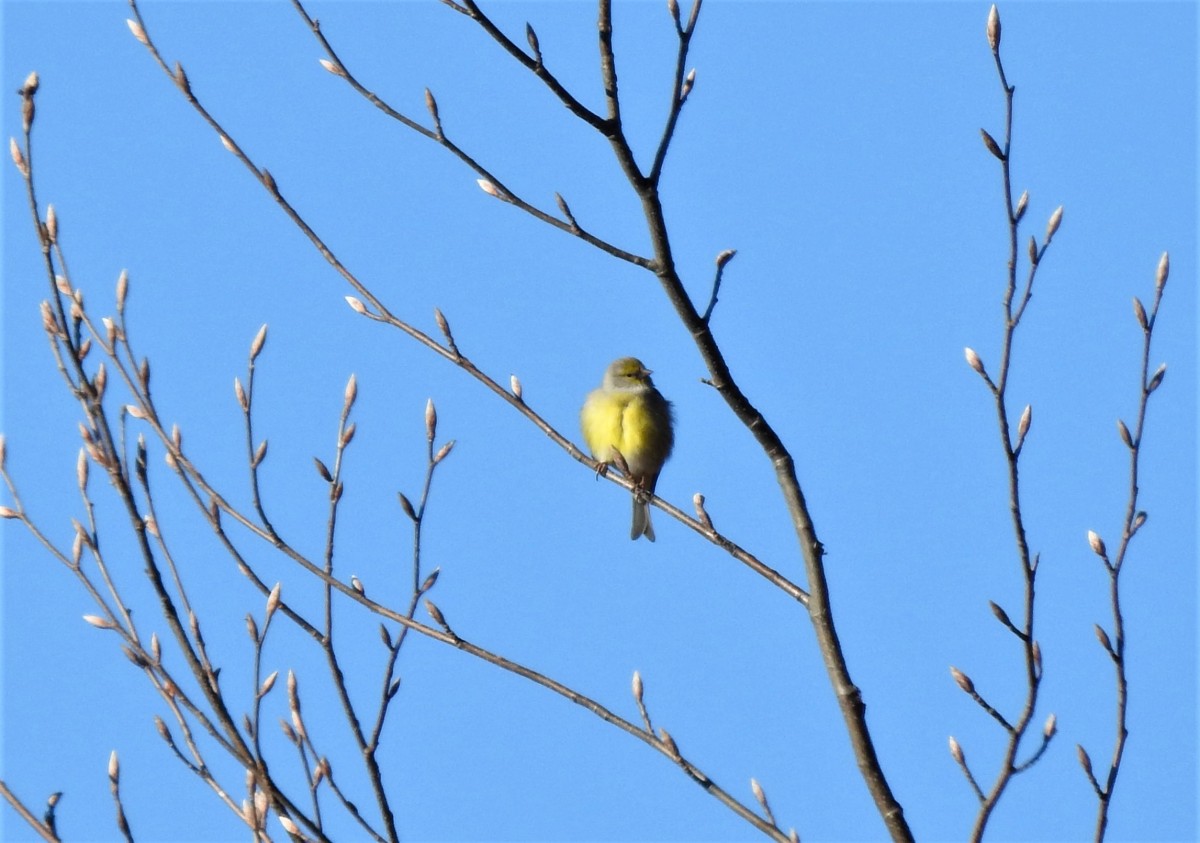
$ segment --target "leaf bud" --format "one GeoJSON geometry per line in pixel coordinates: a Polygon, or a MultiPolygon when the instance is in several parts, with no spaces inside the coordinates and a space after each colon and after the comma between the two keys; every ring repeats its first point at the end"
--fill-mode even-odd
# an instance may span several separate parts
{"type": "Polygon", "coordinates": [[[149,44],[148,39],[144,30],[140,23],[132,19],[127,19],[126,23],[132,34],[139,42],[146,46],[149,44]]]}
{"type": "Polygon", "coordinates": [[[1129,448],[1133,448],[1134,444],[1129,430],[1123,420],[1119,419],[1118,418],[1117,423],[1119,434],[1124,444],[1129,448]]]}
{"type": "Polygon", "coordinates": [[[955,682],[963,691],[969,694],[974,694],[975,690],[972,680],[965,674],[955,667],[951,666],[950,671],[955,682]]]}
{"type": "Polygon", "coordinates": [[[398,491],[398,496],[400,504],[403,510],[414,522],[419,519],[411,502],[404,493],[398,491]]]}
{"type": "Polygon", "coordinates": [[[1147,387],[1147,393],[1153,392],[1160,386],[1165,374],[1167,367],[1165,363],[1160,365],[1151,378],[1147,387]]]}
{"type": "Polygon", "coordinates": [[[1169,254],[1165,251],[1161,257],[1156,270],[1156,289],[1161,292],[1167,280],[1169,273],[1169,254]]]}
{"type": "Polygon", "coordinates": [[[993,137],[985,130],[981,128],[980,131],[982,140],[989,152],[1000,161],[1005,161],[1004,153],[993,137]]]}
{"type": "Polygon", "coordinates": [[[263,348],[267,334],[267,324],[263,324],[260,328],[253,341],[250,348],[250,360],[253,361],[259,356],[263,348]]]}
{"type": "Polygon", "coordinates": [[[981,375],[985,375],[985,368],[978,354],[972,348],[968,347],[964,349],[964,357],[971,368],[981,375]]]}
{"type": "Polygon", "coordinates": [[[447,457],[455,445],[457,440],[450,440],[444,444],[434,456],[433,461],[435,464],[439,463],[447,457]]]}
{"type": "Polygon", "coordinates": [[[987,27],[986,31],[989,44],[993,52],[998,51],[1001,39],[1001,24],[997,7],[994,3],[990,9],[987,21],[987,27]]]}
{"type": "Polygon", "coordinates": [[[431,441],[435,438],[437,422],[437,412],[432,398],[428,398],[425,410],[425,423],[427,439],[431,441]]]}
{"type": "Polygon", "coordinates": [[[1060,226],[1063,215],[1063,206],[1060,205],[1052,214],[1048,222],[1045,237],[1045,242],[1049,243],[1060,226]]]}
{"type": "Polygon", "coordinates": [[[948,740],[949,750],[952,757],[958,765],[963,765],[965,757],[961,746],[954,736],[950,736],[948,740]]]}
{"type": "Polygon", "coordinates": [[[436,583],[440,574],[440,567],[433,570],[425,579],[420,586],[420,593],[424,594],[430,590],[436,583]]]}
{"type": "Polygon", "coordinates": [[[1144,307],[1138,296],[1133,296],[1133,309],[1139,325],[1144,331],[1148,329],[1147,315],[1144,307]]]}

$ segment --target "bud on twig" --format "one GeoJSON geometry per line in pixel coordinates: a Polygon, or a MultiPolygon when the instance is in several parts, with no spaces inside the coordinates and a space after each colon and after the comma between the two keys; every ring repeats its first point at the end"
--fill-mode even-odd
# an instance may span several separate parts
{"type": "Polygon", "coordinates": [[[269,620],[279,606],[281,601],[281,582],[277,582],[269,594],[266,606],[265,616],[269,620]]]}
{"type": "Polygon", "coordinates": [[[694,68],[688,72],[681,87],[680,96],[680,102],[682,103],[689,95],[694,85],[696,77],[696,71],[694,68]]]}
{"type": "Polygon", "coordinates": [[[332,482],[332,476],[325,464],[318,458],[314,456],[314,464],[320,476],[327,482],[332,482]]]}
{"type": "Polygon", "coordinates": [[[263,348],[267,334],[267,324],[263,324],[252,342],[250,349],[250,359],[252,363],[259,355],[263,348]]]}
{"type": "Polygon", "coordinates": [[[639,671],[635,670],[632,677],[632,683],[631,687],[633,696],[636,702],[641,705],[643,701],[644,687],[642,678],[639,671]]]}
{"type": "Polygon", "coordinates": [[[447,457],[455,445],[457,440],[450,440],[444,444],[434,456],[433,460],[434,464],[439,463],[447,457]]]}
{"type": "Polygon", "coordinates": [[[424,602],[426,610],[432,619],[446,631],[450,633],[450,629],[440,609],[431,601],[427,599],[424,602]]]}
{"type": "Polygon", "coordinates": [[[1047,741],[1053,737],[1057,731],[1057,721],[1056,714],[1050,713],[1046,720],[1043,729],[1043,736],[1047,741]]]}
{"type": "Polygon", "coordinates": [[[1138,296],[1133,296],[1133,308],[1137,321],[1144,332],[1148,329],[1147,315],[1143,305],[1138,296]]]}
{"type": "Polygon", "coordinates": [[[948,740],[949,750],[952,757],[959,765],[964,764],[965,757],[961,746],[954,736],[950,736],[948,740]]]}
{"type": "Polygon", "coordinates": [[[352,574],[350,580],[351,587],[359,594],[365,596],[365,588],[360,580],[357,576],[352,574]]]}
{"type": "Polygon", "coordinates": [[[1000,161],[1005,161],[1004,153],[992,136],[986,130],[980,129],[981,136],[986,148],[1000,161]]]}
{"type": "Polygon", "coordinates": [[[430,590],[436,583],[440,574],[440,566],[431,572],[422,583],[420,587],[420,593],[424,594],[430,590]]]}
{"type": "Polygon", "coordinates": [[[578,231],[579,227],[569,207],[564,198],[557,191],[555,194],[556,202],[566,221],[574,231],[578,231]]]}
{"type": "Polygon", "coordinates": [[[1081,744],[1077,744],[1077,755],[1079,762],[1090,779],[1093,776],[1091,760],[1088,754],[1081,744]]]}
{"type": "Polygon", "coordinates": [[[757,780],[752,777],[750,781],[752,791],[756,799],[762,808],[766,819],[773,825],[777,824],[775,818],[768,801],[764,790],[757,780]]]}
{"type": "Polygon", "coordinates": [[[435,406],[432,398],[428,398],[425,410],[425,423],[427,438],[431,443],[435,437],[437,422],[437,415],[435,406]]]}
{"type": "Polygon", "coordinates": [[[1147,387],[1147,393],[1153,392],[1160,386],[1165,374],[1165,372],[1167,367],[1165,363],[1160,365],[1151,378],[1147,387]]]}
{"type": "Polygon", "coordinates": [[[293,820],[284,815],[278,815],[278,821],[288,835],[295,837],[299,837],[301,833],[299,828],[293,820]]]}
{"type": "Polygon", "coordinates": [[[1020,418],[1018,425],[1018,448],[1022,444],[1030,426],[1032,411],[1031,405],[1027,405],[1024,410],[1020,418]]]}
{"type": "Polygon", "coordinates": [[[120,769],[118,754],[116,750],[113,750],[110,755],[107,772],[110,780],[114,785],[119,783],[120,769]]]}
{"type": "Polygon", "coordinates": [[[1118,418],[1117,423],[1120,437],[1126,446],[1132,449],[1134,445],[1131,434],[1123,420],[1119,419],[1118,418]]]}
{"type": "Polygon", "coordinates": [[[348,380],[344,393],[344,406],[348,409],[352,406],[356,399],[357,395],[357,382],[356,375],[352,373],[348,380]]]}
{"type": "Polygon", "coordinates": [[[1031,264],[1036,265],[1039,261],[1039,252],[1036,240],[1032,235],[1029,241],[1028,250],[1028,254],[1031,264]]]}
{"type": "Polygon", "coordinates": [[[238,403],[243,412],[247,411],[249,407],[247,396],[239,378],[235,377],[235,395],[238,403]]]}
{"type": "Polygon", "coordinates": [[[29,173],[29,168],[15,138],[10,138],[10,154],[15,165],[23,177],[28,177],[29,173]]]}
{"type": "Polygon", "coordinates": [[[106,390],[107,376],[107,371],[104,363],[100,362],[96,374],[93,379],[93,387],[98,398],[103,399],[106,390]]]}
{"type": "Polygon", "coordinates": [[[476,180],[481,190],[490,195],[497,198],[504,198],[501,192],[494,183],[487,179],[480,178],[476,180]]]}
{"type": "Polygon", "coordinates": [[[1027,207],[1029,196],[1028,190],[1024,190],[1018,200],[1014,214],[1014,220],[1019,221],[1022,219],[1027,207]]]}
{"type": "Polygon", "coordinates": [[[53,244],[57,242],[58,236],[58,223],[56,211],[53,205],[49,205],[47,209],[46,222],[45,222],[48,239],[53,244]]]}
{"type": "Polygon", "coordinates": [[[88,623],[93,626],[100,629],[109,629],[114,628],[112,622],[104,618],[94,615],[87,614],[89,615],[83,615],[83,619],[88,623]]]}
{"type": "Polygon", "coordinates": [[[323,58],[318,60],[322,67],[332,74],[342,77],[346,76],[344,69],[338,64],[328,59],[323,58]]]}
{"type": "Polygon", "coordinates": [[[263,682],[261,685],[257,695],[260,698],[265,697],[272,689],[277,680],[279,671],[277,670],[269,675],[263,682]]]}
{"type": "Polygon", "coordinates": [[[972,680],[965,674],[955,667],[951,666],[950,671],[954,680],[963,691],[969,694],[974,694],[975,690],[972,680]]]}
{"type": "Polygon", "coordinates": [[[521,382],[515,374],[510,376],[510,385],[513,395],[519,400],[523,400],[522,389],[521,382]]]}
{"type": "Polygon", "coordinates": [[[1063,213],[1063,206],[1060,205],[1052,214],[1048,222],[1045,237],[1045,243],[1049,243],[1061,224],[1063,213]]]}
{"type": "Polygon", "coordinates": [[[191,93],[190,82],[180,62],[177,61],[174,66],[174,72],[173,76],[177,85],[180,89],[187,97],[191,98],[191,93]]]}
{"type": "Polygon", "coordinates": [[[1105,630],[1097,623],[1094,628],[1097,639],[1103,648],[1112,656],[1113,652],[1110,638],[1105,630]]]}
{"type": "Polygon", "coordinates": [[[357,298],[353,296],[345,296],[345,300],[350,307],[357,313],[361,315],[367,315],[367,310],[363,303],[357,298]]]}
{"type": "Polygon", "coordinates": [[[136,21],[132,19],[127,19],[127,25],[134,37],[142,44],[148,46],[148,39],[142,26],[136,21]]]}
{"type": "Polygon", "coordinates": [[[993,601],[989,601],[989,607],[996,618],[1004,625],[1010,628],[1014,628],[1014,627],[1009,617],[1002,607],[993,601]]]}
{"type": "Polygon", "coordinates": [[[1106,558],[1106,547],[1104,541],[1095,531],[1089,530],[1087,534],[1088,541],[1092,551],[1102,558],[1106,558]]]}
{"type": "Polygon", "coordinates": [[[438,107],[436,100],[434,96],[429,88],[425,88],[425,100],[426,106],[433,120],[436,133],[441,136],[442,130],[438,107]]]}
{"type": "Polygon", "coordinates": [[[1169,254],[1165,251],[1161,257],[1157,267],[1156,276],[1156,289],[1161,292],[1167,280],[1169,273],[1169,254]]]}
{"type": "Polygon", "coordinates": [[[987,23],[987,36],[990,47],[994,53],[998,51],[1001,39],[1001,25],[997,7],[993,4],[989,12],[987,23]]]}
{"type": "Polygon", "coordinates": [[[397,492],[400,504],[404,512],[415,522],[419,519],[412,504],[405,494],[403,492],[397,492]]]}
{"type": "Polygon", "coordinates": [[[972,349],[968,347],[964,349],[964,356],[970,367],[982,376],[986,375],[984,366],[978,354],[972,349]]]}
{"type": "Polygon", "coordinates": [[[123,269],[118,278],[116,286],[116,305],[119,313],[124,311],[128,290],[128,271],[123,269]]]}
{"type": "Polygon", "coordinates": [[[670,755],[677,760],[681,759],[681,755],[679,751],[676,743],[671,735],[664,729],[660,727],[660,738],[662,742],[666,747],[670,755]]]}
{"type": "Polygon", "coordinates": [[[526,27],[526,36],[532,52],[533,57],[540,66],[542,59],[539,42],[536,33],[531,25],[527,22],[526,27]]]}

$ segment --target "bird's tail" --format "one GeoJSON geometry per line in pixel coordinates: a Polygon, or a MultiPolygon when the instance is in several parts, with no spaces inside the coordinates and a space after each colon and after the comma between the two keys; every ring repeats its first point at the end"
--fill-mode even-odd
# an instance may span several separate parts
{"type": "Polygon", "coordinates": [[[633,495],[633,502],[631,539],[635,540],[644,535],[651,542],[655,542],[655,535],[652,524],[648,502],[639,500],[638,495],[633,495]]]}

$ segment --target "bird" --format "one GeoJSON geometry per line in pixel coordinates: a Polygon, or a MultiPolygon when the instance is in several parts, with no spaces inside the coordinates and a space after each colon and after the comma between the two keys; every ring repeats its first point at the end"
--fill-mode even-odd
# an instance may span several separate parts
{"type": "Polygon", "coordinates": [[[673,448],[674,438],[672,406],[655,387],[650,376],[652,372],[636,357],[622,357],[612,362],[605,371],[601,386],[588,394],[580,413],[580,423],[584,439],[594,459],[601,463],[601,472],[614,464],[638,485],[633,496],[631,539],[636,540],[644,535],[651,542],[656,541],[649,510],[649,496],[653,495],[658,477],[673,448]]]}

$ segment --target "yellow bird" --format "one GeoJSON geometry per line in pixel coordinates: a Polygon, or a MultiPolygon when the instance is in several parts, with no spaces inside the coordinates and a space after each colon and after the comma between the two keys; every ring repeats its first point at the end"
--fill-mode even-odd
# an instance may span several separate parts
{"type": "Polygon", "coordinates": [[[601,386],[588,395],[580,414],[583,437],[594,458],[602,463],[619,465],[618,453],[628,469],[628,475],[639,487],[633,498],[631,540],[644,536],[653,543],[655,536],[650,517],[648,498],[654,492],[657,480],[674,444],[672,406],[653,385],[650,371],[637,358],[627,357],[615,360],[605,372],[601,386]]]}

